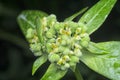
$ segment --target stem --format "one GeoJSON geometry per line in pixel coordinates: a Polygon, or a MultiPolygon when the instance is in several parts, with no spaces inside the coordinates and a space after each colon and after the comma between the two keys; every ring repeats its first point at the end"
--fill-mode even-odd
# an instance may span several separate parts
{"type": "Polygon", "coordinates": [[[82,76],[79,70],[79,67],[77,65],[74,73],[75,75],[77,80],[83,80],[82,76]]]}

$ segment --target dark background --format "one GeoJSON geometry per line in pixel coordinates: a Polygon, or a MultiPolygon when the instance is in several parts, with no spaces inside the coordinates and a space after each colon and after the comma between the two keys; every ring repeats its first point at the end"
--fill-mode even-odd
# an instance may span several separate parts
{"type": "MultiPolygon", "coordinates": [[[[87,6],[90,7],[100,0],[0,0],[0,80],[39,80],[39,79],[44,73],[47,67],[48,63],[44,64],[37,72],[34,76],[31,75],[31,71],[32,65],[36,58],[29,49],[28,46],[28,44],[25,39],[17,23],[17,21],[16,19],[20,12],[24,10],[41,10],[48,13],[49,14],[53,13],[57,15],[58,20],[61,21],[65,18],[69,16],[83,8],[87,6]]],[[[91,40],[95,42],[107,41],[116,40],[120,40],[120,1],[117,1],[116,5],[115,6],[105,22],[104,23],[96,32],[91,35],[91,40]]],[[[80,69],[83,76],[85,80],[110,80],[96,73],[88,68],[82,63],[80,63],[80,69]]],[[[68,73],[62,80],[75,80],[74,74],[70,71],[68,73]]]]}

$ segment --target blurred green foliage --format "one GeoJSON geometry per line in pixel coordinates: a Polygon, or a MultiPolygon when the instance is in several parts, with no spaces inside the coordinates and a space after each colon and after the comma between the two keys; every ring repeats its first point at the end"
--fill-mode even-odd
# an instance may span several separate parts
{"type": "MultiPolygon", "coordinates": [[[[90,7],[98,1],[100,0],[57,0],[14,0],[0,0],[0,80],[38,80],[44,73],[47,67],[45,66],[49,64],[49,63],[44,64],[37,72],[34,77],[31,74],[31,70],[33,62],[36,58],[37,57],[33,56],[31,51],[29,51],[28,43],[26,41],[17,23],[17,21],[16,19],[19,13],[24,10],[41,10],[50,14],[53,13],[57,15],[58,16],[58,20],[61,21],[72,14],[77,12],[81,9],[87,6],[90,7]]],[[[111,13],[105,22],[100,29],[98,29],[95,33],[91,35],[92,39],[92,41],[98,42],[99,41],[105,41],[116,40],[120,40],[120,35],[119,37],[120,31],[120,1],[118,1],[111,13]]],[[[88,68],[82,63],[79,66],[82,74],[85,80],[109,80],[96,73],[88,68]]],[[[75,80],[73,73],[72,74],[70,70],[66,76],[65,76],[63,80],[75,80]]],[[[77,18],[74,20],[78,20],[77,18]]]]}

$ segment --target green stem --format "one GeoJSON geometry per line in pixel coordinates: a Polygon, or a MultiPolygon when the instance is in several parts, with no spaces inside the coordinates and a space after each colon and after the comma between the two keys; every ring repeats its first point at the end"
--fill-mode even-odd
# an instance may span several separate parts
{"type": "Polygon", "coordinates": [[[83,80],[82,76],[79,70],[79,68],[80,67],[76,66],[76,69],[74,73],[76,77],[77,80],[83,80]]]}

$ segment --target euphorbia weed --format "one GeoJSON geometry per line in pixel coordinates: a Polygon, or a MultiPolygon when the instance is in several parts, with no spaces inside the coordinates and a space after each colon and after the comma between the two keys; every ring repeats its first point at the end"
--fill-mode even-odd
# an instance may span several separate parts
{"type": "Polygon", "coordinates": [[[41,24],[42,25],[37,25],[38,28],[41,28],[37,30],[41,30],[42,34],[40,37],[42,37],[43,42],[41,42],[41,50],[45,50],[41,53],[47,53],[48,57],[48,60],[52,63],[54,63],[57,67],[58,65],[58,69],[61,68],[59,69],[63,70],[67,69],[71,67],[75,67],[78,62],[79,62],[80,56],[82,56],[81,48],[82,50],[82,48],[87,46],[90,39],[89,40],[89,35],[85,32],[85,28],[86,29],[84,25],[80,23],[78,23],[71,21],[59,22],[56,20],[56,16],[55,15],[51,15],[47,17],[43,17],[43,18],[39,20],[41,24]]]}
{"type": "MultiPolygon", "coordinates": [[[[114,5],[116,1],[117,0],[101,0],[96,4],[83,15],[77,23],[72,20],[80,14],[86,11],[86,8],[85,8],[79,12],[61,22],[59,22],[54,14],[48,15],[45,13],[41,11],[24,11],[19,15],[18,20],[22,30],[28,41],[29,42],[31,51],[33,52],[35,56],[39,56],[39,58],[34,62],[33,67],[32,74],[34,74],[39,67],[48,60],[51,63],[48,69],[44,75],[40,80],[58,80],[62,78],[66,73],[70,68],[74,73],[78,73],[76,71],[76,65],[81,61],[87,65],[89,67],[99,73],[107,77],[115,80],[120,79],[119,75],[114,68],[116,65],[116,61],[118,66],[119,62],[119,58],[114,56],[114,60],[109,56],[113,56],[115,53],[119,55],[120,51],[119,52],[120,46],[117,44],[120,44],[120,42],[111,42],[95,43],[91,41],[90,40],[90,34],[97,30],[104,21],[114,5]],[[113,72],[112,74],[111,72],[111,68],[113,72]],[[114,47],[114,48],[111,47],[115,46],[114,47]],[[98,68],[101,67],[101,69],[98,68]],[[114,49],[116,48],[117,50],[114,49]]],[[[75,75],[77,80],[83,79],[79,76],[79,74],[75,75]]]]}
{"type": "Polygon", "coordinates": [[[72,21],[59,22],[56,20],[56,16],[52,14],[53,15],[47,16],[49,17],[44,17],[38,20],[38,25],[37,23],[38,30],[42,31],[41,32],[41,35],[38,31],[38,38],[37,35],[37,31],[31,28],[28,28],[26,35],[26,36],[29,40],[30,44],[30,48],[35,55],[44,55],[46,52],[48,56],[48,59],[50,62],[55,64],[58,68],[59,69],[63,70],[67,69],[71,67],[75,67],[78,62],[79,62],[80,56],[82,56],[82,51],[81,53],[82,48],[87,47],[88,44],[90,40],[89,35],[84,31],[86,31],[86,27],[81,23],[77,23],[72,21]],[[39,23],[40,23],[42,24],[39,25],[39,23]]]}

